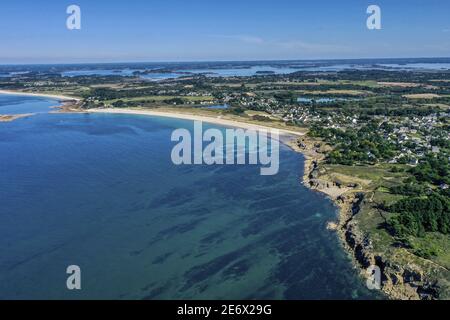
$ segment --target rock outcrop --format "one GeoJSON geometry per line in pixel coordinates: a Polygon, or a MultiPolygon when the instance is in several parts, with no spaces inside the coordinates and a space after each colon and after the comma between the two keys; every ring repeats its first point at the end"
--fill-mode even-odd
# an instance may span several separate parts
{"type": "Polygon", "coordinates": [[[362,194],[355,194],[354,198],[342,196],[340,200],[342,204],[349,204],[342,209],[347,208],[347,213],[341,213],[341,221],[337,230],[343,240],[345,246],[349,251],[357,264],[361,269],[361,274],[367,278],[366,270],[371,266],[379,266],[382,276],[381,289],[390,299],[409,300],[434,300],[439,298],[439,287],[436,283],[429,280],[425,275],[424,271],[418,266],[413,264],[409,264],[402,266],[376,254],[369,236],[365,234],[359,229],[357,221],[353,219],[360,211],[366,197],[362,194]]]}
{"type": "Polygon", "coordinates": [[[334,200],[340,209],[338,222],[331,221],[326,225],[329,230],[336,231],[340,238],[344,247],[353,259],[355,266],[359,267],[363,278],[368,278],[367,269],[372,266],[378,266],[381,272],[381,289],[390,299],[409,300],[431,300],[439,298],[439,285],[435,282],[430,281],[419,267],[413,264],[400,265],[386,258],[375,251],[369,235],[360,230],[356,217],[361,211],[362,207],[370,201],[364,192],[359,192],[355,190],[361,190],[358,183],[349,183],[343,184],[338,181],[330,181],[321,166],[321,162],[325,157],[320,145],[303,139],[293,148],[305,154],[305,173],[303,179],[305,185],[314,190],[324,193],[334,200]]]}

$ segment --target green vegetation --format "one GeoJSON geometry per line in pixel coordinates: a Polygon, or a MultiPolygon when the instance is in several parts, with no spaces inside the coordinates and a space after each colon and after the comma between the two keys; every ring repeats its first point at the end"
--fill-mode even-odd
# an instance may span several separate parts
{"type": "Polygon", "coordinates": [[[386,140],[379,132],[379,125],[375,122],[371,122],[358,129],[351,128],[346,130],[320,127],[318,126],[313,126],[310,131],[310,136],[323,138],[328,143],[334,146],[334,150],[327,155],[327,162],[331,164],[353,165],[357,163],[360,164],[371,164],[392,158],[395,154],[397,150],[394,144],[386,140]]]}
{"type": "Polygon", "coordinates": [[[437,193],[432,193],[431,195],[424,197],[410,197],[403,199],[391,206],[387,208],[388,211],[398,213],[400,213],[390,219],[390,223],[394,230],[396,235],[400,237],[403,237],[411,235],[417,237],[423,237],[426,232],[439,232],[443,234],[450,234],[450,200],[446,197],[437,193]]]}
{"type": "Polygon", "coordinates": [[[442,157],[434,157],[430,155],[420,164],[409,170],[412,176],[408,181],[410,183],[391,188],[392,193],[405,195],[405,198],[390,206],[384,209],[390,212],[399,214],[390,219],[390,224],[394,231],[396,236],[404,238],[408,236],[424,237],[426,232],[438,232],[444,234],[450,234],[450,195],[449,190],[446,186],[450,179],[449,163],[448,158],[442,157]]]}

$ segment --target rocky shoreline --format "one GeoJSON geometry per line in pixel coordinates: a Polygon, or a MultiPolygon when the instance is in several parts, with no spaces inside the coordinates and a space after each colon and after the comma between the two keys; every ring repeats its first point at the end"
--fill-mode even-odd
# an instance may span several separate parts
{"type": "Polygon", "coordinates": [[[370,203],[367,191],[357,188],[357,184],[342,185],[324,178],[321,163],[325,160],[326,146],[305,136],[301,139],[294,139],[289,144],[292,149],[303,154],[305,158],[303,184],[310,189],[323,193],[333,200],[340,210],[336,221],[329,221],[327,229],[336,232],[344,248],[351,258],[355,267],[359,270],[362,279],[368,280],[371,274],[367,269],[372,266],[378,266],[381,272],[381,291],[387,298],[395,300],[434,300],[439,298],[439,288],[435,281],[430,281],[419,266],[412,264],[400,265],[375,252],[370,238],[359,227],[358,223],[354,218],[360,211],[363,204],[370,203]]]}
{"type": "MultiPolygon", "coordinates": [[[[326,153],[332,149],[320,141],[311,139],[305,135],[300,137],[288,131],[288,135],[293,138],[286,142],[293,150],[302,153],[305,159],[304,164],[304,174],[301,180],[305,186],[311,189],[325,194],[339,207],[339,213],[336,221],[330,221],[327,226],[328,229],[337,233],[342,245],[351,258],[355,267],[359,269],[362,279],[368,279],[370,275],[367,270],[371,266],[379,266],[382,276],[381,290],[389,299],[410,300],[426,300],[437,299],[439,294],[437,284],[428,280],[422,270],[416,265],[399,265],[374,251],[371,240],[359,227],[354,218],[360,211],[363,204],[368,202],[367,191],[360,188],[357,183],[342,184],[329,178],[321,165],[325,159],[326,153]]],[[[78,101],[71,101],[63,101],[56,112],[72,113],[77,112],[87,112],[79,109],[78,101]]]]}

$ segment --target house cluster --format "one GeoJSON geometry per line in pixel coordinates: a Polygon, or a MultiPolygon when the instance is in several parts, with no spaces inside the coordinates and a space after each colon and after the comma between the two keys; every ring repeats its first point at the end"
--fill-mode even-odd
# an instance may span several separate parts
{"type": "MultiPolygon", "coordinates": [[[[376,116],[373,118],[379,120],[380,124],[379,133],[383,135],[386,140],[391,142],[396,145],[399,153],[388,162],[393,163],[406,163],[413,166],[417,165],[426,154],[432,153],[437,155],[444,152],[443,148],[433,144],[433,140],[439,136],[450,140],[450,133],[443,128],[440,119],[444,117],[449,117],[449,113],[440,113],[422,117],[402,118],[382,116],[376,116]],[[382,122],[388,124],[388,126],[381,126],[382,122]]],[[[268,110],[271,113],[280,117],[286,122],[293,121],[306,125],[317,124],[331,128],[344,130],[350,128],[357,129],[365,123],[357,116],[348,116],[340,113],[323,115],[313,109],[302,106],[294,105],[276,109],[268,110]]]]}
{"type": "Polygon", "coordinates": [[[391,119],[390,124],[394,125],[392,132],[386,132],[385,137],[386,139],[395,143],[398,145],[401,151],[398,155],[391,160],[390,163],[395,163],[407,161],[410,165],[417,165],[421,159],[427,154],[430,153],[437,155],[445,151],[441,147],[432,144],[434,139],[440,137],[446,139],[450,139],[450,133],[445,131],[441,126],[439,118],[447,116],[448,118],[448,114],[443,113],[422,117],[415,117],[397,122],[391,119]]]}

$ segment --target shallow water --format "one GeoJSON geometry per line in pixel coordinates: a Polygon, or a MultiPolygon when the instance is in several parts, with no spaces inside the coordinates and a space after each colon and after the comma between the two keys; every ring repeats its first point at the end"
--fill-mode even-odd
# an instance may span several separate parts
{"type": "Polygon", "coordinates": [[[302,176],[302,156],[282,145],[280,171],[277,176],[260,176],[258,166],[174,166],[170,160],[170,153],[174,144],[169,140],[173,129],[182,127],[192,130],[192,121],[127,115],[39,114],[31,117],[0,125],[0,192],[2,199],[0,215],[0,241],[2,248],[0,259],[0,299],[254,299],[345,299],[374,297],[363,285],[340,246],[335,235],[326,230],[326,222],[336,216],[336,208],[326,198],[303,187],[298,178],[302,176]],[[66,290],[66,267],[75,264],[82,269],[82,290],[75,292],[66,290]]]}
{"type": "Polygon", "coordinates": [[[48,98],[43,98],[34,96],[14,95],[10,95],[0,94],[0,114],[7,115],[16,114],[39,113],[47,113],[51,107],[60,105],[57,100],[52,99],[48,98]]]}

